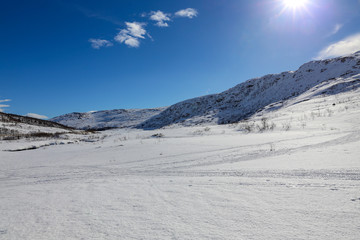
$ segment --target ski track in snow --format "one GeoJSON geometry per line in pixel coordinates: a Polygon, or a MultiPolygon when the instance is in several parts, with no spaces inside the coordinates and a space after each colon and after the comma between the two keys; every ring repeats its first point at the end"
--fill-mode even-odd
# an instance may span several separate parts
{"type": "Polygon", "coordinates": [[[297,158],[300,153],[314,152],[331,157],[325,150],[337,146],[345,146],[353,151],[360,143],[360,131],[326,132],[319,134],[310,133],[300,137],[295,133],[287,132],[279,138],[278,133],[269,133],[242,135],[222,135],[157,139],[133,140],[120,145],[109,137],[108,142],[74,145],[54,146],[33,151],[12,153],[2,152],[1,158],[9,155],[11,163],[0,169],[1,206],[0,239],[355,239],[359,239],[360,215],[360,168],[346,167],[346,160],[343,168],[330,168],[324,165],[319,168],[270,168],[262,163],[283,157],[283,165],[290,162],[285,159],[297,158]],[[231,139],[228,148],[225,143],[214,146],[214,140],[224,141],[227,137],[240,140],[236,145],[231,139]],[[184,142],[191,141],[186,152],[173,148],[184,142]],[[252,144],[251,138],[267,136],[274,141],[262,140],[252,144]],[[237,167],[233,164],[257,162],[252,167],[237,167]],[[132,151],[140,151],[137,147],[150,153],[142,156],[132,151]],[[270,152],[268,144],[275,144],[278,149],[270,152]],[[50,161],[52,151],[56,150],[57,157],[50,161]],[[169,149],[168,153],[160,155],[159,151],[169,149]],[[138,158],[128,158],[132,155],[138,158]]]}

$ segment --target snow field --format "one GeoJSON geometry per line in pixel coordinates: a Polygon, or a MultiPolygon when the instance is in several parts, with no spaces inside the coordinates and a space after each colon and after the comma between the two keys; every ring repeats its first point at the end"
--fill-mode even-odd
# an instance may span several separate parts
{"type": "Polygon", "coordinates": [[[351,91],[343,94],[313,97],[309,100],[295,99],[276,111],[264,110],[248,121],[229,125],[202,125],[190,127],[172,126],[166,128],[149,131],[134,129],[123,129],[111,130],[88,136],[69,135],[70,144],[45,145],[54,139],[6,141],[0,142],[0,239],[193,239],[315,239],[336,239],[356,240],[360,238],[360,105],[359,91],[351,91]],[[263,118],[277,126],[273,129],[259,130],[263,118]],[[24,148],[30,145],[44,146],[34,150],[10,152],[4,150],[24,148]],[[242,125],[252,123],[256,126],[249,132],[245,131],[242,125]],[[283,124],[289,124],[290,128],[284,128],[283,124]]]}

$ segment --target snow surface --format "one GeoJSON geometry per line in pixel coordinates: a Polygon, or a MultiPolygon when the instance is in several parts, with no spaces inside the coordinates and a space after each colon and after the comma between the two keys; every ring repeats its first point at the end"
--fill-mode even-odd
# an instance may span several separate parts
{"type": "Polygon", "coordinates": [[[73,144],[43,145],[54,140],[38,140],[0,141],[0,239],[223,239],[266,240],[271,239],[360,240],[360,90],[351,82],[357,80],[355,75],[311,88],[299,96],[265,108],[247,121],[229,125],[195,126],[186,127],[174,125],[161,129],[148,131],[137,129],[117,129],[80,137],[71,135],[68,140],[73,140],[73,144]],[[44,146],[35,150],[11,152],[5,150],[23,148],[27,144],[36,144],[44,146]],[[352,87],[347,91],[338,91],[338,84],[352,87]],[[273,129],[261,129],[264,119],[273,129]]]}

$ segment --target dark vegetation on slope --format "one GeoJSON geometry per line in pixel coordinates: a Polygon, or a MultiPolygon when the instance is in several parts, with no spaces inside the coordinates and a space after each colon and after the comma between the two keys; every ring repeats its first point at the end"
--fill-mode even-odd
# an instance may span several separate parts
{"type": "Polygon", "coordinates": [[[70,133],[78,133],[72,128],[64,125],[49,121],[34,118],[12,114],[4,113],[0,112],[0,123],[2,123],[0,126],[0,140],[16,140],[25,138],[26,139],[50,138],[52,139],[56,138],[56,139],[60,138],[65,134],[70,133]],[[39,127],[37,131],[27,132],[22,132],[24,125],[37,126],[39,127]],[[47,132],[46,130],[42,130],[42,128],[47,128],[55,128],[59,130],[56,132],[47,132]]]}

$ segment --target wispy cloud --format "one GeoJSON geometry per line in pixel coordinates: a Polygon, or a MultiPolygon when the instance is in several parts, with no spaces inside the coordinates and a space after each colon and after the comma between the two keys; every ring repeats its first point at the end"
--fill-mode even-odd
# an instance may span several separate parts
{"type": "Polygon", "coordinates": [[[159,10],[157,11],[152,11],[150,14],[150,19],[157,22],[156,23],[155,25],[161,27],[167,27],[169,26],[167,22],[171,20],[170,18],[171,14],[165,13],[159,10]]]}
{"type": "Polygon", "coordinates": [[[147,23],[131,22],[127,22],[125,23],[127,27],[126,29],[119,30],[121,31],[114,37],[114,40],[120,43],[124,43],[130,47],[134,47],[136,48],[140,46],[140,43],[139,38],[141,39],[145,39],[145,34],[146,36],[147,32],[144,27],[147,23]]]}
{"type": "Polygon", "coordinates": [[[351,54],[355,52],[360,50],[360,33],[359,33],[352,35],[345,38],[335,43],[331,44],[320,51],[317,56],[316,59],[324,59],[328,58],[341,56],[351,54]]]}
{"type": "Polygon", "coordinates": [[[123,23],[120,21],[116,18],[112,16],[105,15],[93,10],[86,8],[78,4],[72,3],[66,3],[64,2],[62,3],[70,7],[79,11],[87,17],[92,18],[94,18],[109,22],[116,25],[120,25],[123,23]]]}
{"type": "Polygon", "coordinates": [[[26,115],[26,116],[39,119],[48,119],[48,117],[44,115],[40,115],[35,113],[29,113],[27,114],[26,115]]]}
{"type": "Polygon", "coordinates": [[[175,16],[182,17],[186,17],[191,19],[192,18],[196,17],[198,15],[198,11],[195,9],[191,8],[187,8],[187,9],[180,10],[175,13],[175,16]]]}
{"type": "Polygon", "coordinates": [[[2,99],[4,100],[0,100],[0,112],[3,112],[5,110],[2,108],[7,108],[11,106],[7,104],[1,104],[3,103],[12,101],[9,99],[2,99]]]}
{"type": "Polygon", "coordinates": [[[333,29],[329,35],[328,36],[328,37],[334,35],[340,31],[343,26],[343,24],[336,24],[333,28],[333,29]]]}
{"type": "Polygon", "coordinates": [[[6,108],[11,106],[9,105],[0,104],[0,112],[3,112],[5,110],[2,108],[6,108]]]}
{"type": "Polygon", "coordinates": [[[100,49],[102,47],[109,47],[113,46],[113,43],[107,40],[101,39],[89,39],[89,41],[91,44],[92,48],[96,49],[100,49]]]}

